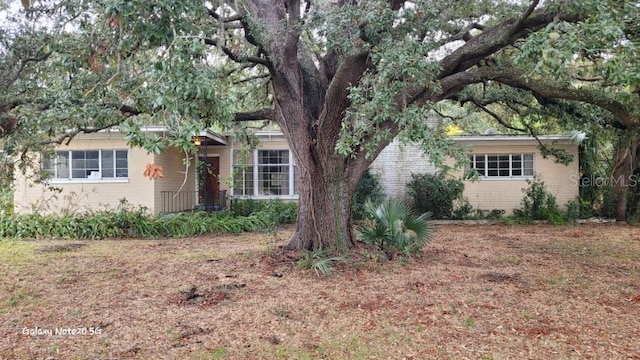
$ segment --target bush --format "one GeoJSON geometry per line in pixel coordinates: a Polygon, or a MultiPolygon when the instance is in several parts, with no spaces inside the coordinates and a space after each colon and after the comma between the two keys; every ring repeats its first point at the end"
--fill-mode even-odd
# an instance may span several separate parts
{"type": "MultiPolygon", "coordinates": [[[[514,210],[514,216],[522,222],[528,222],[534,220],[544,220],[557,225],[567,223],[567,216],[563,214],[558,205],[555,197],[546,190],[546,186],[541,178],[536,174],[533,179],[527,181],[529,187],[523,190],[525,195],[521,202],[523,208],[514,210]]],[[[576,209],[571,209],[573,217],[576,209]]]]}
{"type": "Polygon", "coordinates": [[[296,222],[297,216],[297,202],[291,201],[288,202],[277,199],[275,200],[270,200],[264,201],[263,208],[257,213],[264,215],[272,224],[277,225],[292,224],[296,222]]]}
{"type": "Polygon", "coordinates": [[[407,185],[410,191],[409,192],[413,200],[414,208],[420,213],[431,212],[436,219],[452,219],[457,215],[461,215],[466,209],[455,215],[455,202],[463,199],[464,184],[461,180],[447,177],[445,173],[438,173],[436,174],[411,174],[412,179],[407,185]]]}
{"type": "Polygon", "coordinates": [[[247,216],[253,213],[260,211],[262,208],[261,202],[251,199],[236,199],[232,200],[230,208],[231,213],[235,216],[247,216]]]}
{"type": "Polygon", "coordinates": [[[399,252],[405,255],[410,255],[419,251],[431,240],[432,235],[428,220],[431,214],[427,213],[417,216],[406,203],[398,200],[387,200],[378,205],[374,205],[371,201],[365,204],[365,210],[368,222],[359,227],[360,240],[369,245],[374,246],[386,252],[399,252]]]}
{"type": "Polygon", "coordinates": [[[238,217],[243,217],[254,215],[259,215],[266,218],[269,223],[275,225],[292,224],[296,222],[297,216],[297,203],[293,201],[284,201],[280,199],[267,200],[241,199],[239,200],[234,200],[230,210],[232,215],[238,217]]]}
{"type": "Polygon", "coordinates": [[[466,198],[464,198],[456,203],[458,203],[453,211],[452,219],[462,220],[475,219],[480,217],[481,212],[475,211],[472,206],[466,198]]]}
{"type": "Polygon", "coordinates": [[[380,185],[379,177],[373,174],[368,169],[359,182],[353,197],[352,212],[352,218],[355,220],[361,220],[365,218],[365,202],[370,201],[374,204],[379,204],[384,200],[385,196],[381,186],[380,185]]]}
{"type": "Polygon", "coordinates": [[[567,203],[566,208],[565,214],[564,216],[566,220],[573,222],[578,219],[581,218],[582,211],[581,210],[581,204],[578,200],[574,200],[567,203]]]}

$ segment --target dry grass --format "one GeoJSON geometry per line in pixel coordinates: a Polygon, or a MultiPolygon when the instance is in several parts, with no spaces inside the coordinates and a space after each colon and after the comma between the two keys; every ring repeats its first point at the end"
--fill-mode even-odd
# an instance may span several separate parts
{"type": "Polygon", "coordinates": [[[177,240],[65,242],[56,241],[0,242],[0,359],[82,359],[87,358],[190,359],[428,359],[640,359],[640,229],[626,226],[584,225],[575,227],[529,226],[457,226],[437,225],[434,240],[421,257],[404,264],[397,262],[382,263],[362,250],[354,264],[343,265],[329,277],[320,277],[295,265],[294,257],[274,251],[274,241],[280,246],[291,230],[272,235],[211,236],[177,240]],[[53,330],[57,328],[101,329],[99,335],[24,335],[23,328],[53,330]]]}

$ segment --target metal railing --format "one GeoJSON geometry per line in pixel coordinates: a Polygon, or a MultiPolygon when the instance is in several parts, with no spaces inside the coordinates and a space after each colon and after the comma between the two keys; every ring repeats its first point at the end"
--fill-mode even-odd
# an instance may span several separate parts
{"type": "Polygon", "coordinates": [[[198,191],[161,191],[161,213],[171,213],[196,210],[211,211],[218,211],[224,209],[227,203],[227,190],[219,191],[217,198],[211,194],[199,194],[198,191]]]}

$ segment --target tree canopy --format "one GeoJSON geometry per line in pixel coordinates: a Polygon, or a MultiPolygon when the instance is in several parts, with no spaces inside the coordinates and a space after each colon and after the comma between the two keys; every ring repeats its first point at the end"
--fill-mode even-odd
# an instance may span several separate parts
{"type": "Polygon", "coordinates": [[[267,120],[277,123],[288,139],[300,171],[299,223],[290,247],[311,248],[351,244],[350,201],[358,180],[384,146],[399,134],[422,143],[434,160],[442,159],[447,132],[429,125],[429,114],[443,102],[470,104],[492,115],[500,124],[531,133],[535,128],[518,126],[491,109],[498,105],[522,118],[535,115],[542,123],[548,114],[568,114],[571,118],[624,129],[625,134],[637,134],[640,127],[638,40],[640,8],[636,1],[572,0],[538,1],[348,0],[249,0],[192,2],[176,0],[106,0],[96,1],[70,0],[35,1],[25,10],[4,12],[7,18],[0,29],[0,118],[2,142],[8,154],[21,154],[49,143],[62,143],[78,132],[90,132],[115,126],[126,130],[129,141],[159,152],[163,143],[190,148],[190,133],[214,125],[231,128],[235,122],[267,120]],[[138,128],[142,124],[165,124],[176,131],[172,139],[145,138],[138,128]],[[583,112],[604,115],[582,117],[583,112]]]}

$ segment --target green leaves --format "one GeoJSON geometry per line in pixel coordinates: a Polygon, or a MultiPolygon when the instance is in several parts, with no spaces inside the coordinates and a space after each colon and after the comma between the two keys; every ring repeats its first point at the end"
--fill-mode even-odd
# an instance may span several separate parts
{"type": "Polygon", "coordinates": [[[430,217],[430,213],[425,213],[419,216],[415,214],[407,204],[399,200],[387,200],[378,205],[368,202],[365,206],[368,221],[365,225],[358,227],[361,241],[384,250],[398,251],[405,255],[410,255],[421,250],[431,239],[431,230],[428,223],[430,217]]]}
{"type": "Polygon", "coordinates": [[[116,209],[83,214],[68,213],[59,216],[55,215],[26,214],[6,216],[0,219],[0,238],[10,238],[31,239],[35,238],[56,239],[86,239],[184,237],[208,233],[235,233],[264,230],[272,225],[264,214],[256,214],[245,216],[233,216],[228,212],[223,211],[215,213],[195,212],[187,214],[172,214],[160,217],[150,215],[144,207],[135,208],[127,204],[123,204],[116,209]]]}

